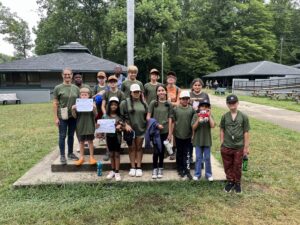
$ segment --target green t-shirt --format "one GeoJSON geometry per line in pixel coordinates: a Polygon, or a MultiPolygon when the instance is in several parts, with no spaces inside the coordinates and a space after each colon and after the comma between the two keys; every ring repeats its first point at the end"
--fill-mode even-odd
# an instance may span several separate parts
{"type": "Polygon", "coordinates": [[[142,83],[141,82],[137,80],[133,81],[126,79],[128,80],[126,80],[122,83],[121,90],[124,94],[126,99],[127,98],[130,97],[130,86],[133,84],[138,84],[140,87],[142,92],[144,92],[144,88],[142,83]]]}
{"type": "Polygon", "coordinates": [[[244,147],[244,133],[249,131],[250,129],[249,121],[248,116],[238,110],[237,113],[235,120],[232,120],[231,112],[230,111],[224,114],[221,119],[220,126],[224,131],[224,139],[223,146],[229,148],[240,150],[244,147]]]}
{"type": "Polygon", "coordinates": [[[102,86],[101,87],[98,83],[94,88],[94,93],[93,94],[95,95],[101,91],[103,90],[107,90],[107,86],[106,85],[102,86]]]}
{"type": "Polygon", "coordinates": [[[58,84],[54,89],[53,93],[54,99],[57,99],[58,101],[58,110],[57,114],[59,119],[61,119],[61,113],[60,109],[66,107],[68,107],[68,115],[70,119],[72,116],[71,108],[76,102],[76,98],[78,98],[80,93],[79,90],[79,89],[76,85],[70,84],[72,85],[58,84]]]}
{"type": "Polygon", "coordinates": [[[118,97],[119,101],[120,102],[126,99],[125,98],[125,97],[123,92],[119,90],[116,91],[118,92],[113,92],[110,90],[106,92],[105,92],[103,96],[103,98],[106,102],[107,103],[108,103],[110,98],[113,97],[118,97]]]}
{"type": "Polygon", "coordinates": [[[166,104],[167,102],[164,103],[158,102],[158,106],[156,107],[155,108],[156,100],[153,100],[149,105],[148,112],[151,113],[151,118],[155,118],[158,122],[159,124],[163,125],[164,128],[160,131],[161,134],[165,134],[169,132],[168,128],[169,124],[169,118],[173,118],[172,117],[173,108],[170,102],[168,107],[166,104]]]}
{"type": "MultiPolygon", "coordinates": [[[[197,128],[195,131],[193,141],[193,146],[208,147],[210,147],[212,144],[211,129],[209,121],[205,121],[207,122],[203,122],[199,123],[197,128]]],[[[199,118],[197,114],[194,114],[191,125],[193,125],[199,118]]]]}
{"type": "Polygon", "coordinates": [[[180,139],[186,139],[191,138],[192,134],[192,130],[191,123],[193,117],[195,113],[195,112],[191,106],[189,104],[188,107],[183,107],[179,105],[180,106],[175,107],[174,109],[173,118],[175,122],[174,135],[176,137],[180,139]]]}
{"type": "Polygon", "coordinates": [[[156,100],[156,95],[157,97],[156,90],[157,86],[161,83],[156,83],[158,84],[154,85],[149,82],[144,85],[144,95],[146,99],[147,104],[149,105],[152,101],[152,100],[156,100]]]}
{"type": "Polygon", "coordinates": [[[145,134],[147,121],[146,122],[146,117],[147,109],[148,107],[146,103],[146,110],[145,108],[141,101],[134,101],[134,108],[135,112],[131,112],[132,108],[131,105],[131,101],[128,97],[126,100],[122,101],[120,105],[120,109],[121,117],[125,119],[125,120],[132,128],[135,132],[136,137],[137,136],[141,136],[145,134]]]}
{"type": "Polygon", "coordinates": [[[94,134],[95,130],[95,117],[93,112],[76,112],[77,116],[77,118],[76,131],[78,135],[90,135],[94,134]]]}

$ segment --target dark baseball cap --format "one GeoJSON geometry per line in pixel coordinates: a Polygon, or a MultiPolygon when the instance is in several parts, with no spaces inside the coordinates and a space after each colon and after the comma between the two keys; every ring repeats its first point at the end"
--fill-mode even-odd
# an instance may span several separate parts
{"type": "Polygon", "coordinates": [[[171,76],[172,77],[176,78],[176,73],[174,71],[170,71],[167,73],[167,77],[171,76]]]}
{"type": "Polygon", "coordinates": [[[209,99],[205,98],[203,100],[202,98],[199,102],[199,106],[204,105],[210,106],[211,105],[209,99]]]}
{"type": "Polygon", "coordinates": [[[230,95],[228,95],[226,99],[226,103],[233,103],[238,102],[238,97],[236,95],[232,94],[230,95]]]}

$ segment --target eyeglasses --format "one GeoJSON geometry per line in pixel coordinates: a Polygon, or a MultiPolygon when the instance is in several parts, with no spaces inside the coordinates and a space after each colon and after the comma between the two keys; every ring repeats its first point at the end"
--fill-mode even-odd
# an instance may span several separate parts
{"type": "Polygon", "coordinates": [[[72,74],[62,74],[65,76],[70,76],[72,74]]]}

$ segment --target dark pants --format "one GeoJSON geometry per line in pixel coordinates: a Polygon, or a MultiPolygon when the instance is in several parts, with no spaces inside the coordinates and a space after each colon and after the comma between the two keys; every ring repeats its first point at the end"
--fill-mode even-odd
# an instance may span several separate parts
{"type": "Polygon", "coordinates": [[[189,160],[190,148],[191,138],[185,139],[180,139],[176,137],[175,138],[175,139],[177,150],[176,158],[177,170],[180,171],[188,172],[190,168],[189,164],[189,160]]]}
{"type": "Polygon", "coordinates": [[[153,154],[153,168],[163,168],[163,164],[165,151],[165,147],[163,143],[167,138],[168,134],[168,133],[164,134],[160,134],[161,143],[162,147],[162,149],[160,152],[159,150],[155,148],[153,154]]]}
{"type": "Polygon", "coordinates": [[[59,128],[59,145],[60,153],[61,155],[65,155],[65,140],[68,133],[68,141],[67,139],[68,145],[68,154],[73,153],[74,135],[74,134],[76,127],[76,119],[72,118],[67,119],[69,120],[64,120],[60,119],[59,128]]]}
{"type": "Polygon", "coordinates": [[[241,179],[242,171],[242,165],[243,153],[243,149],[238,149],[240,150],[227,148],[226,147],[222,147],[221,149],[221,153],[224,167],[224,170],[226,175],[226,179],[231,182],[238,183],[240,183],[241,179]]]}

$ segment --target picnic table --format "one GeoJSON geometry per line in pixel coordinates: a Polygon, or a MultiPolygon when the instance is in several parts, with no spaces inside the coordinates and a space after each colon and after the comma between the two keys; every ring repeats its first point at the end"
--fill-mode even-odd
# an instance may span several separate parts
{"type": "Polygon", "coordinates": [[[227,88],[223,88],[219,87],[215,90],[215,94],[224,95],[225,95],[226,89],[227,88]]]}
{"type": "Polygon", "coordinates": [[[292,99],[292,97],[294,93],[293,91],[286,92],[282,92],[282,91],[280,92],[273,92],[269,94],[269,97],[272,99],[281,100],[285,100],[292,99]]]}

